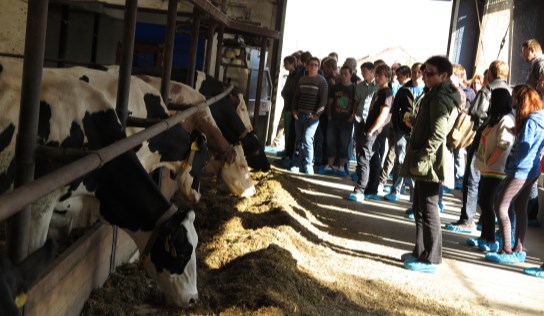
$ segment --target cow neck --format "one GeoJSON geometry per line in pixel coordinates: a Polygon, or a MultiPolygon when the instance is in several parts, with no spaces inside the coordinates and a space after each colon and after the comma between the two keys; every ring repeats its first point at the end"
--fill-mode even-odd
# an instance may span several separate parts
{"type": "Polygon", "coordinates": [[[147,242],[144,248],[142,255],[142,261],[146,261],[149,260],[149,255],[154,244],[164,223],[178,212],[188,213],[188,209],[184,210],[180,210],[176,207],[173,204],[157,221],[154,229],[151,233],[150,237],[147,242]]]}

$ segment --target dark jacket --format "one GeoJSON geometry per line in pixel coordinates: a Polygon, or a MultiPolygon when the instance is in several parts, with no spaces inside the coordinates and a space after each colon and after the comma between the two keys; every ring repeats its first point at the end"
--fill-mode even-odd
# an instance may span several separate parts
{"type": "Polygon", "coordinates": [[[283,97],[284,101],[284,107],[283,111],[291,112],[292,110],[292,104],[298,80],[297,72],[295,71],[289,73],[286,80],[283,88],[281,92],[281,96],[283,97]]]}
{"type": "Polygon", "coordinates": [[[481,89],[476,96],[474,102],[471,106],[469,112],[471,116],[474,123],[473,129],[477,130],[480,125],[486,120],[489,107],[489,102],[491,95],[491,91],[498,88],[505,88],[511,92],[511,88],[504,79],[495,79],[495,80],[481,89]]]}
{"type": "Polygon", "coordinates": [[[447,136],[451,130],[458,115],[458,108],[461,103],[461,97],[456,87],[448,80],[439,84],[426,93],[421,102],[415,124],[412,131],[404,163],[401,169],[401,175],[417,180],[444,184],[448,187],[453,187],[454,183],[454,169],[453,153],[446,145],[447,136]]]}
{"type": "Polygon", "coordinates": [[[413,85],[412,80],[410,80],[400,88],[395,96],[391,110],[391,122],[395,130],[401,130],[407,133],[411,133],[411,128],[404,123],[404,117],[406,113],[413,113],[414,107],[414,97],[412,93],[409,88],[413,85]]]}

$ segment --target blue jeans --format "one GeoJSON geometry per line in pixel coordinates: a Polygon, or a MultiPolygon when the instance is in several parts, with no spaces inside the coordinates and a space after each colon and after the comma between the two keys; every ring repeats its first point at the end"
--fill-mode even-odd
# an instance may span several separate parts
{"type": "Polygon", "coordinates": [[[453,151],[454,155],[454,169],[455,179],[456,181],[463,178],[465,169],[465,164],[464,155],[465,149],[463,148],[458,148],[453,151]]]}
{"type": "MultiPolygon", "coordinates": [[[[479,142],[475,142],[467,148],[467,159],[463,181],[463,205],[462,205],[460,218],[457,224],[468,224],[473,223],[477,210],[478,197],[480,178],[480,171],[476,168],[475,163],[476,159],[475,152],[479,146],[479,142]]],[[[479,135],[477,134],[474,139],[479,139],[479,135]]]]}
{"type": "Polygon", "coordinates": [[[406,149],[409,138],[409,134],[401,130],[396,130],[395,135],[395,155],[396,153],[395,161],[392,172],[393,174],[393,186],[391,190],[391,194],[396,195],[400,193],[402,185],[404,181],[404,178],[399,176],[401,167],[404,161],[406,154],[406,149]]]}
{"type": "Polygon", "coordinates": [[[314,151],[314,138],[317,128],[319,125],[319,118],[315,119],[310,119],[308,113],[299,113],[298,118],[295,123],[296,132],[297,140],[296,144],[300,144],[299,153],[300,166],[304,169],[313,167],[314,151]]]}
{"type": "Polygon", "coordinates": [[[361,136],[361,141],[356,144],[358,148],[358,152],[356,172],[359,178],[356,185],[356,190],[366,194],[378,194],[379,178],[382,170],[380,150],[383,145],[384,147],[385,137],[380,134],[371,136],[365,135],[361,136]]]}

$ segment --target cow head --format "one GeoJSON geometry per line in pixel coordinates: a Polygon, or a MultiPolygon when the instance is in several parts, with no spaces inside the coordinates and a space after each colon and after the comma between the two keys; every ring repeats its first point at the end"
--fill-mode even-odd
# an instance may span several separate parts
{"type": "Polygon", "coordinates": [[[243,149],[238,144],[232,148],[236,153],[236,158],[233,163],[225,162],[221,170],[221,178],[231,192],[238,196],[245,197],[249,197],[255,194],[256,191],[249,173],[249,167],[243,153],[243,149]]]}
{"type": "Polygon", "coordinates": [[[241,140],[243,151],[247,159],[247,163],[253,170],[266,172],[270,170],[270,164],[267,158],[262,145],[255,132],[250,132],[244,136],[241,140]]]}
{"type": "Polygon", "coordinates": [[[156,280],[159,287],[165,295],[168,302],[182,307],[186,307],[195,303],[198,298],[196,259],[195,250],[198,243],[198,237],[194,225],[195,212],[191,210],[176,210],[172,208],[167,214],[176,213],[158,227],[158,229],[150,235],[152,236],[147,235],[149,244],[145,246],[142,258],[144,266],[152,278],[156,280]]]}
{"type": "Polygon", "coordinates": [[[53,260],[56,249],[54,241],[48,240],[43,247],[32,254],[19,264],[13,264],[4,253],[0,255],[0,310],[2,315],[13,316],[20,315],[19,310],[25,303],[26,299],[26,293],[30,287],[39,277],[45,270],[49,263],[53,260]]]}

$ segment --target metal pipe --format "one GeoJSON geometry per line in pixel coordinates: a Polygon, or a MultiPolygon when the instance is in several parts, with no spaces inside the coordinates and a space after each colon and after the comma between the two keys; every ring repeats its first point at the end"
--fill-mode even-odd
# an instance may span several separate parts
{"type": "Polygon", "coordinates": [[[189,57],[189,61],[187,77],[187,83],[190,87],[194,87],[194,76],[196,69],[197,50],[198,44],[201,15],[200,11],[196,8],[194,8],[193,13],[193,25],[190,48],[189,57]]]}
{"type": "Polygon", "coordinates": [[[227,96],[231,91],[233,87],[229,87],[220,94],[206,101],[183,112],[179,112],[173,116],[154,125],[149,128],[124,139],[118,141],[54,171],[26,185],[17,188],[0,196],[0,221],[18,212],[19,209],[52,192],[57,188],[64,186],[100,167],[114,158],[186,119],[198,111],[202,110],[221,99],[227,96]]]}
{"type": "Polygon", "coordinates": [[[222,63],[222,55],[223,43],[225,26],[221,25],[218,28],[217,42],[216,55],[215,65],[214,78],[217,79],[219,78],[220,71],[222,63]]]}
{"type": "Polygon", "coordinates": [[[267,39],[263,38],[261,40],[260,61],[259,66],[257,83],[255,99],[255,103],[253,117],[253,128],[256,132],[258,125],[260,106],[260,102],[262,90],[262,86],[264,69],[266,60],[267,46],[267,39]]]}
{"type": "MultiPolygon", "coordinates": [[[[62,7],[61,19],[60,28],[59,43],[58,52],[57,56],[60,61],[66,58],[67,45],[68,35],[68,30],[70,22],[70,6],[65,4],[62,7]]],[[[64,62],[59,61],[56,66],[60,68],[65,66],[64,62]]]]}
{"type": "Polygon", "coordinates": [[[126,121],[128,116],[128,99],[130,87],[131,71],[132,67],[134,44],[137,9],[138,0],[126,0],[125,5],[124,23],[123,36],[121,61],[119,71],[119,76],[116,103],[116,111],[123,127],[123,129],[126,125],[126,121]]]}
{"type": "Polygon", "coordinates": [[[178,0],[169,0],[168,9],[166,32],[164,46],[164,52],[162,72],[161,87],[161,95],[165,103],[168,103],[169,95],[169,87],[171,75],[174,46],[176,25],[177,7],[178,0]]]}
{"type": "Polygon", "coordinates": [[[215,33],[216,23],[212,21],[209,26],[208,33],[207,43],[206,45],[205,66],[205,73],[209,75],[210,73],[212,54],[213,42],[214,35],[215,33]]]}
{"type": "MultiPolygon", "coordinates": [[[[39,116],[39,107],[42,75],[49,0],[28,0],[28,6],[24,53],[25,57],[23,67],[19,123],[19,127],[16,139],[15,160],[17,164],[14,181],[14,188],[20,188],[34,179],[34,173],[35,163],[34,154],[36,146],[39,116]]],[[[7,223],[7,249],[9,257],[15,262],[20,262],[27,256],[29,239],[28,232],[30,228],[30,205],[20,204],[9,215],[17,214],[10,218],[7,223]]],[[[8,217],[4,215],[3,219],[8,217]]]]}

